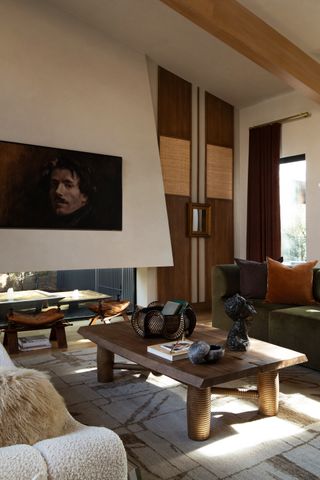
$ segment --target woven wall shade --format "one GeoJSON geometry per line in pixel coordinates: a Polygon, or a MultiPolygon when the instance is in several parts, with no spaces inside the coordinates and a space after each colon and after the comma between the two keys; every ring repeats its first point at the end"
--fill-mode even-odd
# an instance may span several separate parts
{"type": "Polygon", "coordinates": [[[233,150],[229,148],[207,144],[207,198],[232,199],[233,197],[233,150]]]}
{"type": "Polygon", "coordinates": [[[164,185],[165,193],[173,195],[190,196],[190,141],[168,137],[160,136],[160,155],[164,185]]]}

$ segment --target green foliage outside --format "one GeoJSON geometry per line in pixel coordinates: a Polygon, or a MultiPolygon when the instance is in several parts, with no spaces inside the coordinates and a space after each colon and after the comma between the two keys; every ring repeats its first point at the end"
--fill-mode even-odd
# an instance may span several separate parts
{"type": "Polygon", "coordinates": [[[299,222],[284,232],[285,237],[284,242],[285,245],[283,251],[283,255],[286,261],[306,261],[306,229],[304,225],[300,222],[299,222]]]}

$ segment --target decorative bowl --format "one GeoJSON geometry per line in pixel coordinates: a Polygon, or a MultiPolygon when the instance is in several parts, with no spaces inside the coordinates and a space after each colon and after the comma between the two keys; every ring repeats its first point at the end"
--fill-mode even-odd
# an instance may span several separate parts
{"type": "Polygon", "coordinates": [[[214,363],[218,361],[219,359],[223,357],[225,351],[224,347],[220,345],[212,344],[211,346],[210,344],[210,349],[208,353],[205,357],[206,362],[214,363]]]}
{"type": "Polygon", "coordinates": [[[205,358],[207,354],[208,354],[210,350],[210,346],[207,342],[201,341],[195,341],[190,347],[188,351],[188,356],[190,360],[193,364],[199,364],[204,363],[206,362],[205,358]]]}
{"type": "Polygon", "coordinates": [[[189,349],[188,354],[190,361],[194,364],[210,363],[214,363],[218,361],[224,354],[224,347],[220,345],[210,345],[204,341],[197,341],[192,344],[189,349]]]}

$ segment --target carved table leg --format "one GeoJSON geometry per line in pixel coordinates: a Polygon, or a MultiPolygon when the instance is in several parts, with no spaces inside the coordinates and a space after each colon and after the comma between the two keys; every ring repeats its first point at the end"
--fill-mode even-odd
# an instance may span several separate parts
{"type": "Polygon", "coordinates": [[[201,389],[192,386],[188,386],[187,401],[187,415],[188,435],[190,439],[198,441],[206,440],[210,435],[211,407],[211,387],[201,389]]]}
{"type": "Polygon", "coordinates": [[[64,325],[58,322],[56,324],[52,326],[51,330],[50,337],[49,336],[50,341],[57,341],[58,348],[66,348],[68,347],[66,338],[65,327],[64,325]]]}
{"type": "Polygon", "coordinates": [[[4,334],[4,337],[3,344],[7,350],[9,354],[14,354],[19,352],[18,341],[17,331],[11,330],[6,330],[4,334]]]}
{"type": "Polygon", "coordinates": [[[114,357],[114,353],[111,352],[99,346],[97,348],[97,377],[99,382],[105,383],[113,381],[113,371],[114,357]]]}
{"type": "Polygon", "coordinates": [[[279,375],[277,371],[270,371],[266,372],[260,372],[258,375],[258,382],[259,404],[259,412],[264,415],[268,416],[272,416],[277,415],[278,411],[279,395],[279,375]]]}

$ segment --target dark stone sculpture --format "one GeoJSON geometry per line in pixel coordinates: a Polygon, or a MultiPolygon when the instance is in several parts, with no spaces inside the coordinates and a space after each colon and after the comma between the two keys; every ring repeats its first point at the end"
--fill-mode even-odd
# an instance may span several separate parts
{"type": "Polygon", "coordinates": [[[226,346],[229,350],[238,351],[246,351],[249,345],[248,326],[248,322],[253,315],[257,313],[253,305],[243,297],[238,294],[236,294],[225,301],[224,307],[227,314],[234,322],[232,327],[229,332],[227,339],[226,346]]]}

